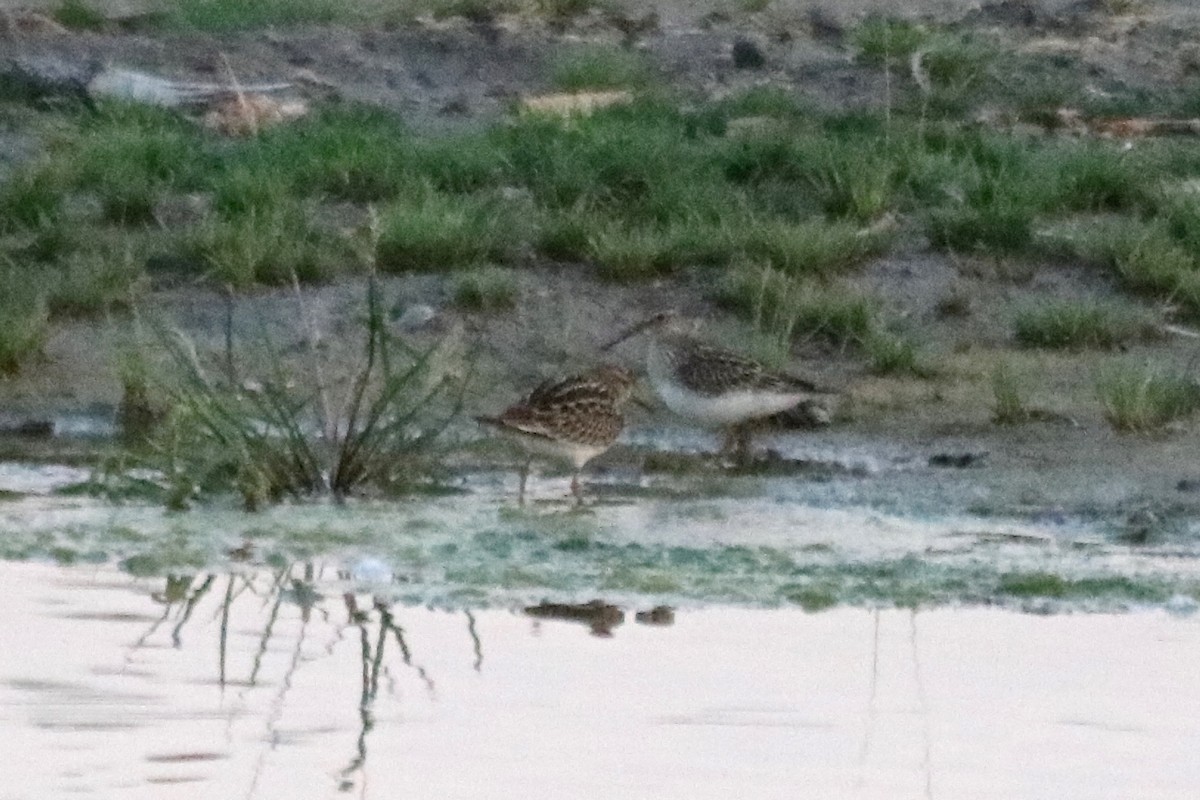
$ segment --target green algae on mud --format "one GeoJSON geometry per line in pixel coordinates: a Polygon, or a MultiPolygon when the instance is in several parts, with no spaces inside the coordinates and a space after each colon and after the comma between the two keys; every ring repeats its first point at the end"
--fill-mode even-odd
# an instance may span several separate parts
{"type": "Polygon", "coordinates": [[[918,607],[970,604],[996,604],[1032,609],[1114,610],[1166,603],[1175,597],[1200,598],[1200,558],[1179,559],[1179,547],[1134,547],[1102,541],[1087,549],[1060,532],[1011,523],[987,526],[964,519],[903,519],[864,509],[824,509],[779,503],[768,496],[599,504],[580,513],[555,504],[516,512],[486,497],[428,498],[401,506],[382,503],[285,506],[251,515],[216,506],[182,516],[131,504],[115,506],[80,497],[31,497],[4,504],[0,513],[0,558],[68,563],[115,563],[138,577],[272,569],[303,563],[354,588],[355,565],[365,560],[385,564],[390,578],[371,591],[403,603],[455,608],[604,599],[628,604],[796,606],[815,612],[836,605],[918,607]]]}

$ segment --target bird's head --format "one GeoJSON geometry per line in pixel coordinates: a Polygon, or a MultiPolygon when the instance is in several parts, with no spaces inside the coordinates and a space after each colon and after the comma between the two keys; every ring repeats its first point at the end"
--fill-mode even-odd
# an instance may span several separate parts
{"type": "Polygon", "coordinates": [[[640,334],[649,332],[678,335],[688,335],[694,332],[694,323],[673,309],[658,312],[626,329],[611,341],[601,347],[603,351],[611,350],[621,343],[640,334]]]}

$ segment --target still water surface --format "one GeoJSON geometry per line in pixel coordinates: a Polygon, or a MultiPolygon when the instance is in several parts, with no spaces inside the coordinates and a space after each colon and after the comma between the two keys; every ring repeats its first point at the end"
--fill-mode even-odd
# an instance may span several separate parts
{"type": "Polygon", "coordinates": [[[672,625],[635,623],[632,607],[601,625],[527,616],[519,608],[456,612],[374,602],[368,593],[351,594],[330,568],[136,578],[108,566],[73,567],[0,562],[5,601],[0,613],[0,733],[3,800],[73,797],[132,798],[682,798],[1195,798],[1200,784],[1200,620],[1162,613],[1036,615],[985,609],[803,611],[704,607],[677,609],[672,625]]]}

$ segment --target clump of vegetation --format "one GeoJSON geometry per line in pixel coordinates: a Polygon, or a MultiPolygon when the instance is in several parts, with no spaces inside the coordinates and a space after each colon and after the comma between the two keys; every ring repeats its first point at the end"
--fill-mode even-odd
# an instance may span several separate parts
{"type": "Polygon", "coordinates": [[[1026,422],[1033,417],[1033,412],[1022,399],[1019,379],[1008,363],[1001,362],[992,370],[991,381],[993,397],[992,421],[998,425],[1013,425],[1026,422]]]}
{"type": "Polygon", "coordinates": [[[518,283],[516,275],[512,270],[493,267],[485,267],[468,272],[456,280],[452,290],[455,304],[459,307],[467,310],[488,312],[506,310],[515,307],[518,296],[518,283]]]}
{"type": "Polygon", "coordinates": [[[740,248],[748,258],[764,262],[787,275],[820,277],[829,276],[859,264],[883,250],[887,237],[883,234],[863,230],[851,223],[815,221],[798,224],[781,221],[756,220],[747,224],[738,234],[740,248]]]}
{"type": "Polygon", "coordinates": [[[852,45],[857,48],[857,61],[869,65],[896,65],[906,63],[913,54],[930,40],[931,33],[926,27],[909,21],[878,16],[870,16],[851,32],[850,39],[852,45]]]}
{"type": "Polygon", "coordinates": [[[667,274],[681,264],[681,254],[676,250],[675,241],[669,228],[629,227],[614,224],[595,233],[589,238],[588,253],[595,262],[600,275],[608,280],[625,281],[645,279],[667,274]]]}
{"type": "Polygon", "coordinates": [[[519,4],[513,0],[435,0],[431,4],[431,12],[435,19],[442,19],[457,16],[475,22],[486,22],[492,20],[497,14],[511,13],[517,10],[519,4]]]}
{"type": "Polygon", "coordinates": [[[407,197],[385,208],[381,213],[377,258],[380,269],[386,271],[425,270],[449,270],[476,266],[484,262],[511,263],[516,261],[530,232],[512,215],[490,198],[469,196],[461,197],[427,191],[416,197],[407,197]]]}
{"type": "Polygon", "coordinates": [[[131,306],[145,289],[145,271],[131,250],[112,252],[102,249],[73,253],[60,267],[49,271],[49,279],[46,290],[46,301],[49,311],[56,315],[74,316],[98,313],[114,308],[131,306]]]}
{"type": "Polygon", "coordinates": [[[1169,297],[1178,302],[1194,313],[1200,311],[1200,284],[1195,257],[1174,237],[1166,226],[1160,223],[1127,222],[1095,237],[1094,241],[1080,247],[1084,255],[1089,255],[1109,267],[1125,287],[1131,290],[1169,297]]]}
{"type": "Polygon", "coordinates": [[[1188,416],[1200,407],[1200,385],[1189,375],[1149,363],[1138,364],[1130,362],[1108,368],[1097,378],[1097,391],[1105,418],[1113,428],[1120,431],[1147,432],[1158,429],[1175,420],[1188,416]]]}
{"type": "Polygon", "coordinates": [[[981,251],[991,253],[1018,253],[1028,250],[1033,240],[1033,210],[1027,206],[992,204],[980,207],[967,205],[934,209],[929,216],[928,234],[932,245],[939,249],[962,252],[967,251],[981,251]]]}
{"type": "Polygon", "coordinates": [[[641,89],[650,84],[653,78],[653,71],[648,61],[640,52],[623,48],[593,45],[584,47],[573,47],[559,54],[551,67],[551,83],[555,88],[566,91],[629,89],[641,89]]]}
{"type": "Polygon", "coordinates": [[[535,0],[535,7],[540,14],[552,20],[559,21],[565,21],[585,13],[598,4],[597,0],[535,0]]]}
{"type": "Polygon", "coordinates": [[[919,377],[927,375],[927,369],[921,365],[919,356],[920,350],[916,341],[911,336],[884,330],[875,330],[868,334],[862,344],[871,370],[877,374],[884,375],[911,374],[919,377]]]}
{"type": "Polygon", "coordinates": [[[0,188],[0,234],[25,229],[32,229],[49,224],[59,217],[63,203],[62,191],[51,177],[49,165],[39,165],[17,170],[9,176],[0,188]]]}
{"type": "Polygon", "coordinates": [[[287,284],[294,276],[305,282],[327,282],[340,271],[346,255],[340,244],[308,223],[306,210],[296,203],[259,212],[253,211],[229,220],[216,219],[208,221],[184,237],[184,252],[201,265],[216,284],[244,288],[257,284],[287,284]]]}
{"type": "Polygon", "coordinates": [[[193,345],[177,334],[162,334],[178,376],[163,385],[172,410],[155,443],[170,487],[170,502],[181,506],[198,493],[235,491],[250,510],[284,499],[328,495],[340,500],[362,492],[401,492],[430,477],[436,465],[436,443],[450,421],[458,414],[463,384],[454,350],[444,343],[417,350],[388,332],[374,279],[368,283],[363,355],[350,370],[340,370],[322,360],[309,333],[309,375],[292,374],[278,359],[265,377],[244,378],[230,351],[219,377],[204,368],[193,345]]]}
{"type": "Polygon", "coordinates": [[[84,0],[64,0],[53,10],[52,15],[54,20],[68,29],[77,30],[100,30],[106,26],[107,20],[104,14],[84,0]]]}
{"type": "Polygon", "coordinates": [[[768,266],[750,267],[734,269],[714,288],[714,299],[755,323],[756,328],[776,340],[787,342],[803,337],[818,338],[840,346],[864,344],[876,329],[877,306],[871,298],[847,288],[797,279],[768,266]]]}
{"type": "Polygon", "coordinates": [[[1019,310],[1014,320],[1014,333],[1016,341],[1023,346],[1045,348],[1113,348],[1130,341],[1155,335],[1156,329],[1151,318],[1130,305],[1090,300],[1047,300],[1019,310]]]}
{"type": "Polygon", "coordinates": [[[1117,596],[1151,602],[1161,602],[1169,595],[1164,587],[1150,583],[1138,583],[1125,576],[1070,578],[1043,571],[1024,572],[1013,572],[1002,574],[997,588],[1000,593],[1018,597],[1065,598],[1080,598],[1117,596]]]}
{"type": "Polygon", "coordinates": [[[18,372],[23,364],[40,353],[49,333],[48,324],[49,318],[45,299],[37,282],[10,264],[0,264],[0,374],[12,374],[18,372]]]}
{"type": "Polygon", "coordinates": [[[331,0],[259,0],[249,3],[238,0],[191,0],[175,4],[166,18],[167,23],[175,27],[212,32],[224,32],[267,27],[352,21],[358,13],[353,5],[331,0]]]}

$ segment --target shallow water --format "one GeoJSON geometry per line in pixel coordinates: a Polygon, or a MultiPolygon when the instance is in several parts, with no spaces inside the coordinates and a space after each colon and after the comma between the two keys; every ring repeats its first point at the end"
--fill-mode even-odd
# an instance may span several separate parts
{"type": "Polygon", "coordinates": [[[598,633],[577,622],[532,618],[515,609],[443,611],[373,602],[317,568],[135,578],[111,568],[2,563],[0,581],[7,591],[0,626],[0,740],[5,743],[3,798],[364,797],[487,798],[902,798],[1193,798],[1200,781],[1200,689],[1193,677],[1200,650],[1200,622],[1156,613],[1039,616],[998,610],[764,610],[710,607],[678,610],[672,625],[640,625],[630,617],[598,633]]]}
{"type": "Polygon", "coordinates": [[[861,478],[845,475],[822,481],[773,476],[649,476],[612,469],[592,480],[590,506],[579,511],[568,501],[566,477],[538,477],[532,502],[522,510],[511,501],[512,475],[498,471],[463,474],[454,493],[398,501],[287,505],[250,515],[220,502],[177,515],[137,498],[110,503],[70,485],[88,473],[66,468],[6,464],[0,467],[0,559],[119,565],[127,573],[143,576],[228,569],[234,552],[259,569],[306,561],[335,566],[375,559],[388,570],[387,584],[376,589],[390,601],[446,608],[508,606],[545,600],[576,603],[600,595],[622,603],[686,605],[725,603],[759,606],[904,605],[998,604],[1033,610],[1120,610],[1155,606],[1193,612],[1200,597],[1200,539],[1184,525],[1179,534],[1133,544],[1086,520],[1054,515],[1021,518],[977,517],[954,507],[938,511],[873,501],[861,478]]]}

